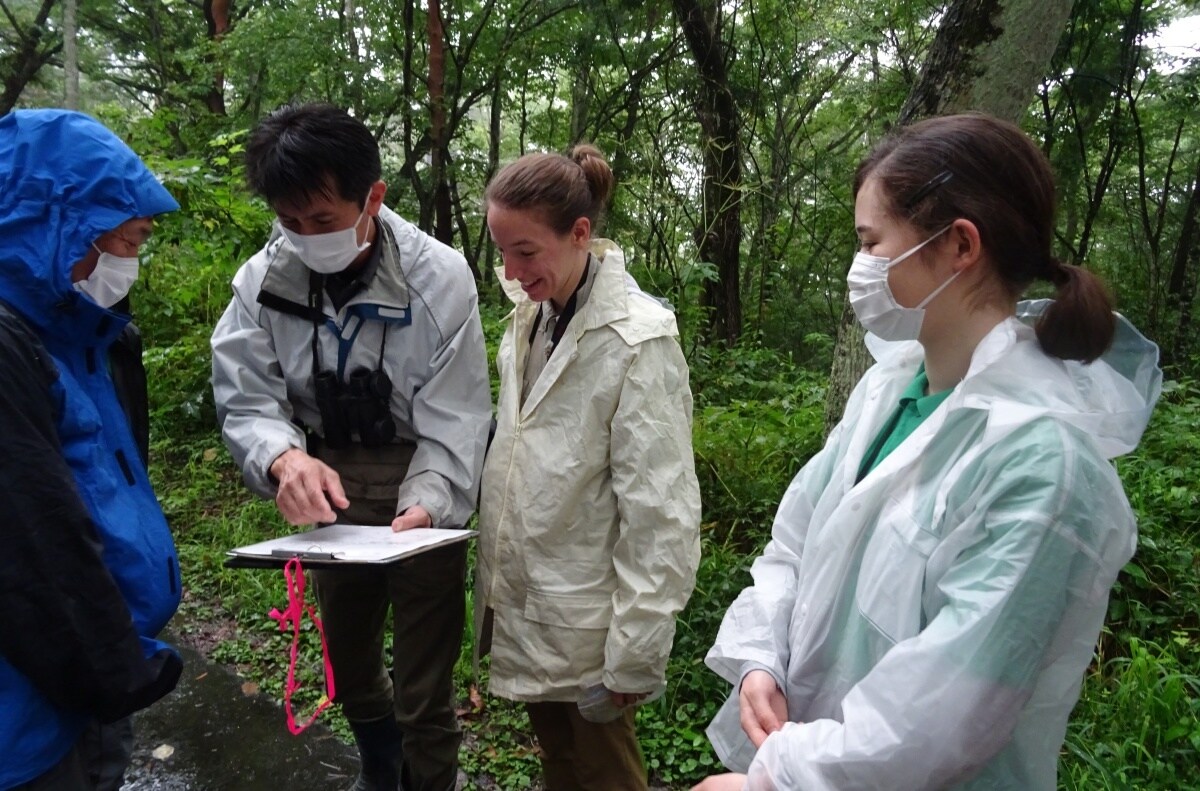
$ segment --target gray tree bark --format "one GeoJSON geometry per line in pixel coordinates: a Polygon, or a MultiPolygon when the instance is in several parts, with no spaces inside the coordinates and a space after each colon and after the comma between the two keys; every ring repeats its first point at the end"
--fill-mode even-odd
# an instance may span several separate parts
{"type": "Polygon", "coordinates": [[[76,0],[64,0],[63,29],[63,58],[65,78],[64,107],[73,110],[79,110],[79,66],[77,44],[77,37],[76,0]]]}
{"type": "MultiPolygon", "coordinates": [[[[1035,98],[1035,88],[1044,76],[1070,15],[1073,0],[953,0],[943,17],[919,77],[901,109],[897,122],[901,126],[929,116],[976,110],[1015,122],[1020,122],[1035,98]]],[[[840,418],[852,389],[872,362],[863,342],[864,334],[847,302],[843,306],[826,401],[825,424],[828,433],[840,418]]]]}
{"type": "Polygon", "coordinates": [[[703,209],[701,225],[694,230],[701,260],[715,264],[718,275],[716,280],[705,282],[704,305],[710,309],[709,337],[732,345],[740,334],[742,321],[740,287],[741,201],[741,121],[727,71],[728,52],[716,26],[708,17],[717,17],[718,6],[693,0],[673,0],[675,12],[696,64],[700,85],[696,110],[702,133],[703,163],[703,209]]]}

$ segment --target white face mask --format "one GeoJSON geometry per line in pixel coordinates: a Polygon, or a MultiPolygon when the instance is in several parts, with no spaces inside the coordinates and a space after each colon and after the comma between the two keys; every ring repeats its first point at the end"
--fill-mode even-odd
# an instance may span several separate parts
{"type": "Polygon", "coordinates": [[[139,259],[135,257],[121,257],[100,250],[93,244],[99,255],[95,268],[87,278],[73,283],[74,288],[87,296],[94,302],[104,308],[110,308],[128,294],[139,273],[139,259]]]}
{"type": "Polygon", "coordinates": [[[288,242],[308,268],[322,274],[330,274],[339,272],[347,268],[361,252],[371,246],[365,237],[361,244],[358,243],[358,226],[365,214],[366,204],[355,223],[344,229],[327,233],[304,235],[293,232],[281,226],[281,230],[288,242]]]}
{"type": "Polygon", "coordinates": [[[856,254],[847,277],[850,304],[863,328],[886,341],[918,340],[925,313],[925,307],[962,272],[957,272],[940,285],[914,308],[903,307],[896,300],[888,283],[888,271],[921,249],[951,227],[947,226],[921,243],[893,259],[869,255],[861,252],[856,254]]]}

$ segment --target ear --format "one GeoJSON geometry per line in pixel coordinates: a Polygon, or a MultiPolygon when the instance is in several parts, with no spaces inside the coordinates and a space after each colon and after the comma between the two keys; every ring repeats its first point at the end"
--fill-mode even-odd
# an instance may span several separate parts
{"type": "Polygon", "coordinates": [[[947,234],[948,239],[947,244],[951,245],[954,256],[951,269],[956,273],[973,266],[978,262],[982,255],[982,249],[979,231],[976,225],[969,220],[960,218],[953,223],[947,234]]]}
{"type": "Polygon", "coordinates": [[[587,246],[591,239],[591,231],[590,220],[586,217],[578,217],[569,233],[573,245],[580,249],[586,249],[587,246]]]}
{"type": "Polygon", "coordinates": [[[366,203],[365,207],[367,215],[372,217],[377,215],[383,203],[383,200],[386,193],[386,185],[384,181],[378,179],[371,187],[366,203]]]}

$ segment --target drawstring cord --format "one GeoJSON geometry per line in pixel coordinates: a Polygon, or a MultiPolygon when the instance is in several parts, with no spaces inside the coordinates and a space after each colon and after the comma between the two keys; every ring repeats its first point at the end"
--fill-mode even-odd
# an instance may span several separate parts
{"type": "Polygon", "coordinates": [[[298,735],[313,723],[321,713],[331,705],[335,696],[334,676],[322,621],[316,614],[312,605],[306,605],[304,600],[305,580],[300,558],[296,556],[288,560],[283,569],[288,592],[288,606],[283,612],[273,608],[268,615],[278,622],[281,631],[287,631],[290,622],[293,635],[284,698],[288,729],[294,735],[298,735]],[[311,716],[302,725],[298,725],[293,712],[292,694],[302,686],[295,679],[301,623],[306,610],[320,636],[325,679],[325,692],[311,716]]]}

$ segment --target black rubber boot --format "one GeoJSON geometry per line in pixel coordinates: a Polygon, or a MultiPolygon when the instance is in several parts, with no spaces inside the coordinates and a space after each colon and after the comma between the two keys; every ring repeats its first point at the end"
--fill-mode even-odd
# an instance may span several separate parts
{"type": "Polygon", "coordinates": [[[349,721],[350,726],[356,741],[361,761],[360,772],[350,791],[405,791],[401,779],[403,771],[403,735],[393,717],[389,716],[379,720],[364,722],[349,721]]]}

